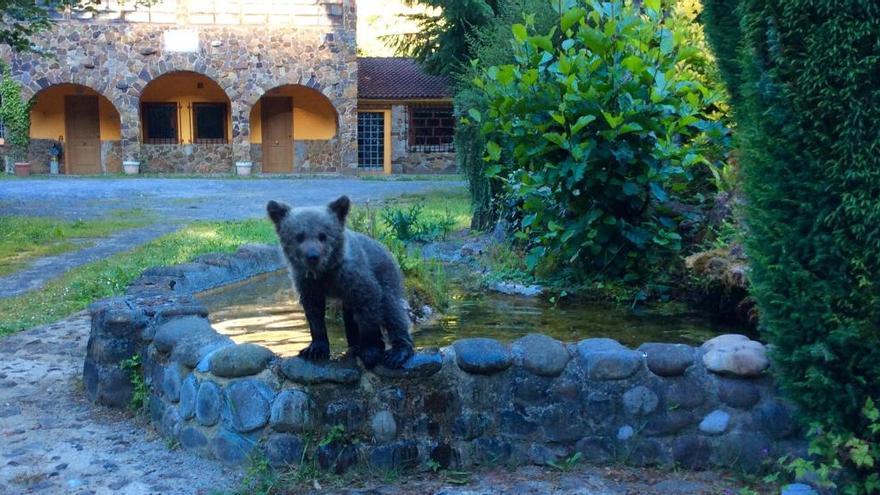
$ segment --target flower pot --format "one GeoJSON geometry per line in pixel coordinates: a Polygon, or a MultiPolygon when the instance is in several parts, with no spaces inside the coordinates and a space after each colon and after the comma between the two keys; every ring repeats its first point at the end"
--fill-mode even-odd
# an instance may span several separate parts
{"type": "Polygon", "coordinates": [[[30,175],[31,168],[31,164],[28,162],[16,162],[14,165],[15,175],[21,177],[26,177],[30,175]]]}
{"type": "Polygon", "coordinates": [[[250,176],[252,169],[252,162],[237,162],[235,163],[237,175],[242,176],[250,176]]]}
{"type": "Polygon", "coordinates": [[[59,174],[59,164],[58,159],[53,157],[50,161],[50,174],[55,175],[59,174]]]}
{"type": "Polygon", "coordinates": [[[139,161],[123,161],[123,170],[126,175],[135,175],[139,174],[139,161]]]}

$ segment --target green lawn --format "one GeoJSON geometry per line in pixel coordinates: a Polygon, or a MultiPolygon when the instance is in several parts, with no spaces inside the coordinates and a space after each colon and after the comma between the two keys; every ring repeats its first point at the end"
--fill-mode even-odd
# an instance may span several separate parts
{"type": "MultiPolygon", "coordinates": [[[[202,254],[216,252],[233,252],[241,245],[247,243],[276,243],[275,231],[267,219],[229,222],[202,222],[189,225],[176,232],[161,237],[136,249],[76,268],[51,281],[40,290],[14,297],[0,299],[0,337],[35,326],[52,322],[84,309],[95,300],[122,294],[129,283],[148,267],[182,263],[202,254]]],[[[424,218],[454,217],[456,228],[467,227],[470,209],[467,193],[452,193],[446,192],[404,197],[388,202],[398,207],[410,205],[422,201],[424,218]]],[[[437,278],[429,275],[431,268],[426,265],[416,270],[420,278],[437,278]]],[[[373,209],[380,210],[378,203],[373,209]]]]}
{"type": "Polygon", "coordinates": [[[82,221],[71,221],[29,216],[14,216],[0,217],[0,276],[6,275],[23,267],[34,259],[88,246],[89,242],[75,242],[74,240],[104,237],[121,230],[144,224],[147,220],[136,215],[124,215],[130,218],[125,220],[109,219],[82,221]]]}

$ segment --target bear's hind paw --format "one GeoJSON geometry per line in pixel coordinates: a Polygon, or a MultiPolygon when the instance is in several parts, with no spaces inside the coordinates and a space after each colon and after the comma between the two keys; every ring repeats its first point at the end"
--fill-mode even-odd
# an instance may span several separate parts
{"type": "Polygon", "coordinates": [[[299,352],[299,356],[310,361],[323,361],[329,359],[330,352],[329,347],[329,343],[313,342],[308,346],[299,352]]]}
{"type": "Polygon", "coordinates": [[[390,369],[399,369],[413,356],[413,349],[410,347],[395,347],[385,352],[383,359],[384,366],[390,369]]]}
{"type": "Polygon", "coordinates": [[[379,363],[382,358],[382,349],[377,347],[364,347],[358,349],[357,354],[360,358],[365,368],[370,369],[374,368],[379,363]]]}

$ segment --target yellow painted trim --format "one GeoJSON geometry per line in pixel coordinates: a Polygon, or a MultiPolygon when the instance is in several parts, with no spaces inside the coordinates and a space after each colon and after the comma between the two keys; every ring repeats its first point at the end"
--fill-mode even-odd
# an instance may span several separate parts
{"type": "Polygon", "coordinates": [[[407,100],[383,99],[358,99],[358,109],[367,109],[376,106],[401,105],[432,105],[430,104],[442,105],[453,104],[454,100],[450,98],[443,99],[411,99],[407,100]]]}
{"type": "Polygon", "coordinates": [[[392,172],[392,165],[391,161],[392,153],[391,126],[392,125],[391,110],[383,110],[384,118],[384,171],[386,175],[390,175],[392,172]]]}

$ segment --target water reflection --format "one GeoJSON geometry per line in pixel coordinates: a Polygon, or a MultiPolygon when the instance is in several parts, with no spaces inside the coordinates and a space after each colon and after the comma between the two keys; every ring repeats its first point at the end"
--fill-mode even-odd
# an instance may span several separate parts
{"type": "MultiPolygon", "coordinates": [[[[457,286],[449,310],[436,320],[412,329],[416,347],[447,345],[457,339],[469,337],[489,337],[508,342],[529,333],[541,332],[563,341],[571,342],[590,337],[611,337],[633,348],[644,342],[673,342],[698,344],[720,333],[747,333],[746,329],[739,326],[717,322],[698,312],[686,311],[674,314],[651,312],[636,314],[621,308],[598,303],[553,306],[541,300],[495,294],[469,293],[457,286]]],[[[214,328],[239,343],[250,342],[266,346],[281,355],[294,355],[310,342],[309,328],[303,311],[296,301],[286,273],[278,272],[258,277],[239,284],[200,294],[199,298],[208,308],[214,328]]],[[[338,312],[330,309],[327,320],[332,352],[339,353],[346,349],[344,330],[338,312]]]]}

